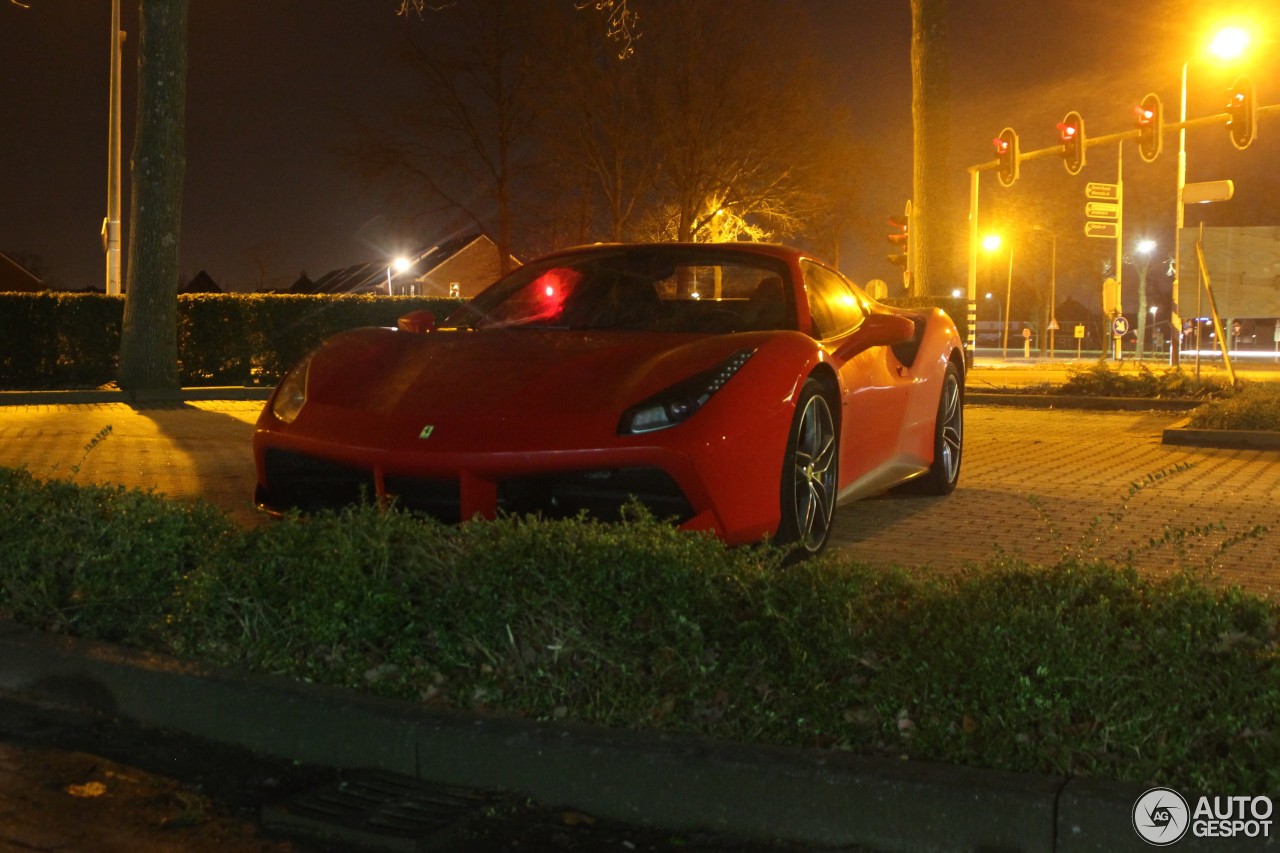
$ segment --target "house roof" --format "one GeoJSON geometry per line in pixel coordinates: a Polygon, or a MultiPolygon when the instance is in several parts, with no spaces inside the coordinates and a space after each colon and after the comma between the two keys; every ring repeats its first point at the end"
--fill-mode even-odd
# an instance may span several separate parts
{"type": "MultiPolygon", "coordinates": [[[[331,271],[317,278],[311,291],[301,291],[293,289],[303,284],[301,280],[291,287],[289,292],[333,293],[365,293],[386,290],[388,267],[386,261],[373,261],[331,271]]],[[[409,254],[412,265],[408,270],[400,273],[393,272],[393,278],[410,277],[418,279],[428,276],[446,262],[478,241],[483,240],[491,242],[486,234],[473,232],[409,254]]]]}
{"type": "Polygon", "coordinates": [[[15,260],[0,251],[0,291],[7,292],[36,292],[45,289],[44,282],[15,260]]]}

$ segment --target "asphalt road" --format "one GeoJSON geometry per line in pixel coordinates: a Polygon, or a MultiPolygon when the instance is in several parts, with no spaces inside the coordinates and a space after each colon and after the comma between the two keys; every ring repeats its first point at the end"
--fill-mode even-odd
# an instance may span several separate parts
{"type": "MultiPolygon", "coordinates": [[[[942,572],[985,563],[999,554],[1050,564],[1065,555],[1128,561],[1144,572],[1163,573],[1185,568],[1210,569],[1250,590],[1275,595],[1280,581],[1280,452],[1193,448],[1161,445],[1160,432],[1180,417],[1169,413],[1098,412],[970,406],[967,411],[964,458],[959,488],[947,498],[886,496],[841,508],[832,546],[861,560],[942,572]]],[[[263,523],[250,503],[254,479],[249,440],[261,403],[221,401],[138,407],[118,403],[0,407],[0,465],[26,466],[36,475],[150,488],[178,499],[205,498],[244,523],[263,523]],[[91,450],[84,447],[108,425],[112,431],[91,450]]]]}

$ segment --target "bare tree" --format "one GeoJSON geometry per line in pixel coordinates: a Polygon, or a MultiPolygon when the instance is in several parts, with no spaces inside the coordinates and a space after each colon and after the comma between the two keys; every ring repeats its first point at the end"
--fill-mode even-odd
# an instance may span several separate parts
{"type": "Polygon", "coordinates": [[[702,238],[716,218],[755,226],[759,237],[795,234],[822,205],[821,195],[804,174],[812,171],[829,129],[814,119],[824,78],[797,45],[787,45],[783,27],[775,27],[768,49],[760,49],[758,35],[773,10],[770,4],[741,3],[726,15],[724,5],[710,0],[694,0],[667,8],[665,16],[648,30],[653,36],[641,59],[651,63],[643,132],[653,140],[667,216],[671,224],[670,238],[685,241],[702,238]]]}
{"type": "MultiPolygon", "coordinates": [[[[640,38],[639,15],[629,6],[629,0],[573,0],[574,7],[579,10],[590,9],[600,13],[606,21],[606,37],[618,44],[618,58],[626,58],[634,53],[635,42],[640,38]]],[[[441,11],[457,4],[458,0],[435,3],[424,0],[399,0],[397,15],[405,16],[412,12],[422,17],[426,10],[441,11]]]]}
{"type": "MultiPolygon", "coordinates": [[[[643,56],[620,61],[606,53],[596,31],[575,17],[550,34],[549,53],[554,57],[553,84],[547,87],[549,117],[541,128],[541,143],[546,151],[544,176],[573,191],[578,200],[578,243],[594,235],[619,242],[633,231],[633,220],[653,188],[656,172],[656,160],[651,137],[636,127],[645,107],[644,82],[650,72],[643,56]]],[[[539,193],[545,198],[549,190],[539,193]]]]}
{"type": "Polygon", "coordinates": [[[185,120],[188,0],[140,0],[139,78],[134,148],[132,154],[132,193],[126,295],[121,339],[119,383],[125,389],[177,388],[177,294],[180,287],[179,251],[183,181],[185,170],[185,120]]]}
{"type": "Polygon", "coordinates": [[[512,253],[516,183],[529,171],[535,151],[531,133],[538,114],[539,66],[531,54],[538,10],[528,5],[491,0],[469,0],[461,5],[440,10],[440,26],[410,50],[408,65],[422,80],[422,97],[404,108],[392,128],[365,129],[359,142],[347,152],[351,162],[368,176],[435,200],[439,209],[459,214],[491,236],[499,249],[503,272],[507,271],[512,253]]]}

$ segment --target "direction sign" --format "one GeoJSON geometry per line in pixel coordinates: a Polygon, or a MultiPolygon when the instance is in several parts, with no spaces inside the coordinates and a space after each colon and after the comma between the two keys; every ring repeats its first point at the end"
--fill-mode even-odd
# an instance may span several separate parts
{"type": "Polygon", "coordinates": [[[1119,204],[1114,202],[1108,202],[1092,201],[1087,203],[1085,211],[1087,217],[1094,219],[1114,220],[1119,218],[1119,204]]]}
{"type": "Polygon", "coordinates": [[[1083,339],[1085,336],[1086,327],[1082,324],[1077,324],[1074,326],[1073,333],[1074,337],[1078,339],[1083,339]]]}
{"type": "Polygon", "coordinates": [[[1118,233],[1117,222],[1102,222],[1086,221],[1084,230],[1087,237],[1111,238],[1118,238],[1118,233]]]}
{"type": "Polygon", "coordinates": [[[1091,182],[1086,185],[1086,198],[1115,201],[1119,199],[1118,184],[1091,182]]]}
{"type": "Polygon", "coordinates": [[[1233,196],[1234,186],[1231,180],[1190,183],[1186,184],[1183,191],[1183,204],[1205,203],[1230,200],[1233,196]]]}

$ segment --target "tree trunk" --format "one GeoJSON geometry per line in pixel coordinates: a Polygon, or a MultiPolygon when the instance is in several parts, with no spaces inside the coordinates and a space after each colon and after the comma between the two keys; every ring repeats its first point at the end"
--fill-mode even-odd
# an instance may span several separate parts
{"type": "Polygon", "coordinates": [[[935,295],[950,291],[954,266],[954,230],[962,224],[954,221],[954,203],[948,190],[950,178],[948,171],[950,102],[947,41],[949,0],[911,0],[912,28],[911,57],[912,82],[913,148],[912,212],[909,226],[912,233],[910,266],[912,295],[935,295]]]}
{"type": "Polygon", "coordinates": [[[119,384],[125,390],[178,388],[177,355],[177,303],[182,193],[185,164],[184,145],[188,0],[140,0],[139,73],[135,141],[132,157],[132,192],[126,297],[121,338],[119,384]]]}

